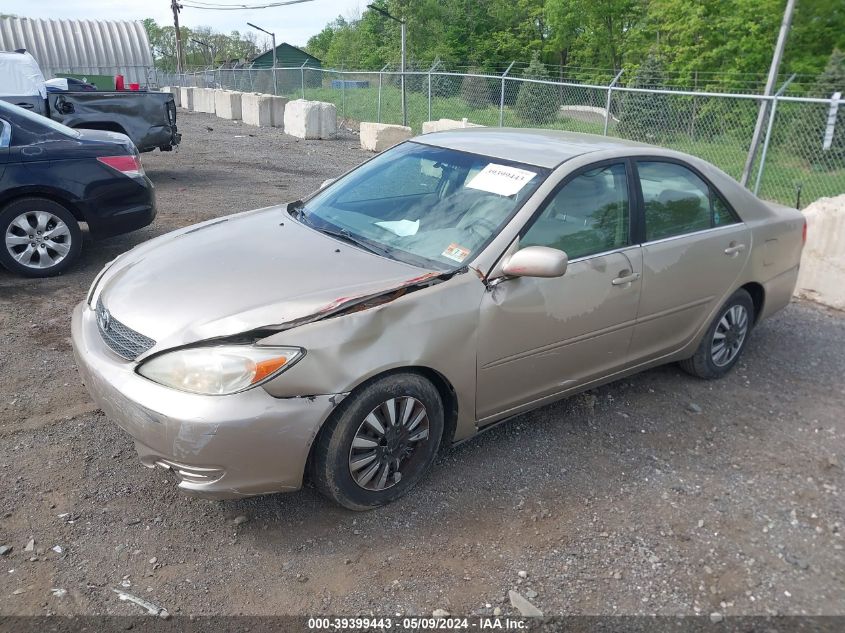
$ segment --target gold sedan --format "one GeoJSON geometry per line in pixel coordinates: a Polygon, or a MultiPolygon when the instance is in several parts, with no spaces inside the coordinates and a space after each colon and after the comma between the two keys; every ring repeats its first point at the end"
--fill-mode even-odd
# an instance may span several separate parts
{"type": "Polygon", "coordinates": [[[73,316],[73,343],[80,372],[91,394],[111,419],[133,436],[143,464],[170,470],[180,488],[194,494],[218,498],[296,490],[307,475],[324,494],[350,509],[362,510],[390,502],[410,490],[429,469],[440,447],[463,441],[505,419],[572,394],[660,364],[675,362],[701,378],[721,378],[735,365],[755,325],[788,304],[797,278],[805,225],[800,212],[761,201],[711,164],[681,153],[604,137],[543,131],[480,128],[425,135],[385,151],[304,200],[214,220],[158,237],[117,258],[100,274],[73,316]]]}

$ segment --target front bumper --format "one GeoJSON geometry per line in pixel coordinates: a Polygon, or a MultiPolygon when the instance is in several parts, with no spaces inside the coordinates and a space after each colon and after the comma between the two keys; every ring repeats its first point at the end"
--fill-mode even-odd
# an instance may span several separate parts
{"type": "Polygon", "coordinates": [[[80,375],[90,395],[109,418],[134,438],[137,452],[144,466],[167,468],[173,473],[181,489],[193,495],[219,499],[294,490],[301,487],[305,466],[312,441],[322,424],[340,400],[341,396],[320,396],[296,398],[274,398],[260,387],[228,396],[204,396],[181,392],[156,384],[134,373],[136,364],[118,357],[104,344],[97,329],[95,314],[83,301],[74,309],[72,324],[73,349],[80,375]]]}

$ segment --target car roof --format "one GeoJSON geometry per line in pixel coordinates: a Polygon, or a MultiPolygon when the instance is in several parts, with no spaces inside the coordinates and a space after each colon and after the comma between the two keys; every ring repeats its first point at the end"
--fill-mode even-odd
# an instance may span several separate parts
{"type": "Polygon", "coordinates": [[[591,134],[539,129],[472,127],[431,133],[415,137],[412,141],[433,146],[469,152],[500,159],[524,163],[547,168],[554,168],[571,158],[592,152],[636,147],[659,152],[660,148],[650,145],[622,139],[591,134]]]}

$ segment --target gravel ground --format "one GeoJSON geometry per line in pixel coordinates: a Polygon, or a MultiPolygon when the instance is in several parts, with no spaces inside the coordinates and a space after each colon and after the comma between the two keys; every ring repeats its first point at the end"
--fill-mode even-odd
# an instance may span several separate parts
{"type": "Polygon", "coordinates": [[[229,503],[185,498],[162,473],[141,468],[129,438],[95,408],[78,380],[69,345],[70,313],[104,262],[154,235],[204,219],[297,198],[366,158],[352,136],[334,141],[297,141],[274,130],[261,130],[199,114],[179,114],[185,141],[178,152],[144,155],[144,164],[158,191],[159,217],[151,228],[100,243],[87,243],[81,263],[64,277],[30,282],[0,273],[0,521],[0,545],[14,548],[0,556],[0,614],[140,614],[139,606],[119,601],[112,588],[119,588],[163,606],[172,614],[428,614],[440,608],[455,614],[516,613],[506,596],[514,589],[547,614],[845,614],[844,451],[845,315],[797,302],[756,330],[740,363],[728,378],[714,383],[695,380],[669,365],[519,417],[444,455],[413,494],[389,507],[363,514],[347,513],[310,490],[229,503]]]}

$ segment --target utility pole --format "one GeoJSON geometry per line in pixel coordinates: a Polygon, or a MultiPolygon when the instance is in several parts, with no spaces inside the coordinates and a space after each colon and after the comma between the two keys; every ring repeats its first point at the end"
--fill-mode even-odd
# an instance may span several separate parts
{"type": "Polygon", "coordinates": [[[183,72],[183,57],[181,33],[179,23],[179,12],[182,7],[176,0],[171,0],[171,8],[173,12],[174,23],[176,43],[176,65],[177,73],[180,74],[183,72]]]}
{"type": "Polygon", "coordinates": [[[406,90],[405,82],[406,83],[405,73],[406,69],[406,23],[404,19],[400,20],[401,34],[401,105],[403,116],[403,127],[408,125],[406,90]]]}
{"type": "MultiPolygon", "coordinates": [[[[277,60],[276,37],[274,32],[270,32],[252,23],[247,22],[247,25],[272,37],[272,67],[273,89],[273,94],[278,95],[277,86],[276,72],[277,60]]],[[[303,80],[303,86],[304,84],[304,78],[303,80]]]]}
{"type": "MultiPolygon", "coordinates": [[[[777,79],[780,64],[785,47],[795,6],[795,0],[787,0],[786,6],[765,88],[764,95],[769,97],[772,93],[777,79]]],[[[752,138],[748,156],[742,173],[740,182],[743,186],[747,185],[756,155],[769,107],[769,100],[764,100],[761,104],[752,138]]]]}

